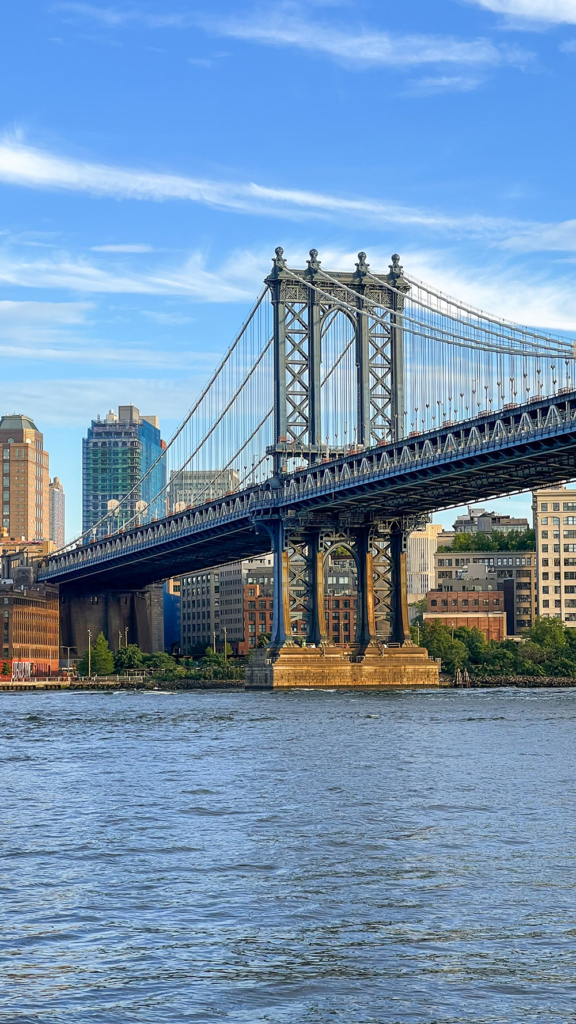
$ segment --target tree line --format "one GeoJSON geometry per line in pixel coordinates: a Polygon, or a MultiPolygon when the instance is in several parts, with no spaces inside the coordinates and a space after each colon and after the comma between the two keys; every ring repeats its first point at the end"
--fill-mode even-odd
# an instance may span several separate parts
{"type": "Polygon", "coordinates": [[[453,630],[437,620],[431,620],[412,627],[412,637],[415,642],[426,648],[430,656],[441,660],[443,671],[453,675],[457,670],[467,669],[471,676],[492,676],[576,677],[576,629],[569,628],[559,619],[537,618],[532,626],[524,630],[520,640],[487,641],[483,633],[477,628],[458,627],[453,630]]]}
{"type": "Polygon", "coordinates": [[[445,553],[474,551],[491,552],[535,551],[535,530],[527,529],[523,531],[511,531],[506,533],[501,531],[470,533],[465,532],[456,533],[450,546],[438,545],[437,552],[445,553]]]}
{"type": "Polygon", "coordinates": [[[209,647],[204,648],[198,660],[191,658],[178,659],[164,652],[145,654],[136,644],[130,644],[113,653],[104,634],[100,633],[91,649],[89,660],[87,649],[78,661],[77,672],[80,677],[122,675],[139,672],[158,680],[173,681],[180,679],[241,679],[244,675],[244,667],[235,661],[228,660],[232,654],[232,650],[228,644],[225,653],[215,652],[209,647]]]}

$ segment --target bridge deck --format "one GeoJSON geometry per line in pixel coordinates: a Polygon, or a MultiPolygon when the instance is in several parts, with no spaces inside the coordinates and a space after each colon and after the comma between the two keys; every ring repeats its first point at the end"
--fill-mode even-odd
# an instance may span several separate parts
{"type": "Polygon", "coordinates": [[[121,587],[141,586],[159,580],[267,552],[270,546],[267,532],[258,526],[258,520],[279,515],[302,520],[309,516],[356,521],[362,516],[377,520],[422,513],[556,483],[576,476],[576,389],[572,391],[454,424],[445,424],[441,429],[411,436],[400,442],[354,452],[327,463],[316,464],[286,477],[280,485],[271,480],[259,487],[240,491],[214,502],[163,519],[91,545],[52,556],[39,578],[59,583],[75,582],[84,586],[121,587]]]}

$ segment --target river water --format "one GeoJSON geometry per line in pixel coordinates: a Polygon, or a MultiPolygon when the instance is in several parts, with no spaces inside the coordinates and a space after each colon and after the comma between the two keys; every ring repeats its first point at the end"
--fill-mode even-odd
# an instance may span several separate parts
{"type": "Polygon", "coordinates": [[[325,1024],[456,1024],[576,1021],[576,743],[576,690],[502,690],[365,693],[348,691],[21,694],[0,696],[1,829],[0,894],[0,1023],[5,1024],[180,1024],[186,1022],[325,1024]]]}

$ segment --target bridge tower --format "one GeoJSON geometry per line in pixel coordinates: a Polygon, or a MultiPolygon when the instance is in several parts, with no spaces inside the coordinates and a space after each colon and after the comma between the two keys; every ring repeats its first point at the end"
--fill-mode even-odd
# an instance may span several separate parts
{"type": "MultiPolygon", "coordinates": [[[[305,270],[293,270],[287,265],[282,248],[276,248],[271,275],[266,278],[274,311],[274,442],[267,450],[273,456],[274,476],[278,487],[294,458],[311,463],[325,462],[347,450],[322,437],[322,380],[330,370],[325,349],[327,333],[339,314],[351,325],[355,367],[355,439],[347,448],[362,449],[397,440],[404,436],[404,382],[402,319],[405,297],[411,287],[405,279],[399,256],[394,254],[388,275],[372,275],[364,252],[359,253],[355,272],[324,272],[315,249],[311,249],[305,270]]],[[[333,545],[344,545],[355,562],[357,581],[357,622],[354,652],[359,661],[380,652],[382,643],[398,645],[410,644],[407,604],[406,541],[416,524],[405,520],[387,520],[343,506],[342,511],[327,518],[305,511],[285,517],[279,516],[259,523],[269,533],[275,557],[274,620],[270,649],[274,652],[294,648],[293,621],[303,618],[307,625],[307,643],[323,649],[330,643],[325,621],[324,566],[333,545]]]]}

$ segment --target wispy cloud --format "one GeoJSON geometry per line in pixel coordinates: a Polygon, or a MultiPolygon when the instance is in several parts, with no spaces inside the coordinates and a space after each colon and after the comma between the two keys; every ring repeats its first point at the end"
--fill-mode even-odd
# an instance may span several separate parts
{"type": "Polygon", "coordinates": [[[131,243],[123,243],[121,244],[106,244],[91,247],[91,251],[100,252],[138,254],[153,252],[153,247],[147,244],[131,243]]]}
{"type": "MultiPolygon", "coordinates": [[[[416,226],[465,235],[501,237],[526,227],[522,222],[479,215],[455,216],[379,200],[343,197],[297,189],[272,188],[254,183],[221,182],[85,162],[56,156],[44,151],[27,146],[17,140],[7,138],[0,145],[0,182],[38,189],[64,190],[114,198],[158,202],[170,200],[189,201],[232,211],[270,216],[331,219],[336,217],[355,222],[416,226]]],[[[79,268],[78,273],[87,280],[92,274],[79,268]]]]}
{"type": "Polygon", "coordinates": [[[147,318],[163,326],[186,325],[193,322],[193,318],[174,313],[157,311],[141,310],[141,314],[147,318]]]}
{"type": "Polygon", "coordinates": [[[438,93],[471,91],[483,83],[483,79],[476,76],[439,76],[435,77],[425,77],[408,82],[403,91],[403,95],[418,97],[437,95],[438,93]]]}
{"type": "Polygon", "coordinates": [[[497,45],[486,39],[462,40],[449,36],[417,34],[399,34],[373,30],[345,31],[333,26],[313,22],[290,12],[283,4],[279,12],[268,8],[260,14],[246,17],[219,19],[204,19],[200,22],[206,30],[218,35],[274,46],[288,46],[324,54],[352,66],[363,67],[377,66],[404,67],[430,64],[441,65],[494,66],[508,64],[524,66],[532,60],[532,55],[515,47],[497,45]]]}
{"type": "Polygon", "coordinates": [[[212,361],[213,355],[159,351],[157,346],[144,342],[121,343],[115,338],[93,338],[93,304],[88,302],[49,302],[0,300],[0,358],[24,361],[72,364],[89,364],[97,366],[116,365],[136,366],[159,369],[169,366],[176,368],[197,366],[202,371],[208,361],[212,361]]]}
{"type": "MultiPolygon", "coordinates": [[[[507,64],[523,66],[532,61],[532,55],[518,48],[495,44],[486,39],[461,40],[451,36],[424,34],[401,34],[384,31],[343,29],[326,23],[312,21],[298,12],[302,5],[282,2],[257,9],[254,14],[240,17],[212,18],[196,13],[168,13],[156,14],[135,9],[122,10],[112,7],[102,8],[79,2],[61,2],[54,5],[54,10],[95,20],[112,28],[138,22],[150,28],[179,28],[198,26],[215,35],[275,46],[294,47],[326,55],[342,63],[358,68],[379,66],[400,67],[431,64],[488,65],[493,66],[507,64]]],[[[202,59],[193,59],[192,63],[210,65],[202,59]]],[[[549,0],[553,2],[569,4],[572,0],[549,0]]],[[[547,0],[532,0],[543,5],[547,0]]],[[[320,6],[339,6],[333,3],[320,6]]]]}
{"type": "Polygon", "coordinates": [[[178,28],[186,27],[195,23],[194,15],[177,13],[152,14],[133,8],[129,10],[122,10],[112,7],[97,7],[91,4],[79,2],[59,2],[52,5],[52,10],[87,18],[91,18],[106,26],[117,27],[136,22],[141,23],[151,28],[173,27],[178,28]]]}
{"type": "MultiPolygon", "coordinates": [[[[574,250],[576,244],[573,221],[557,224],[541,224],[477,214],[454,215],[375,199],[344,197],[296,189],[273,188],[253,183],[221,182],[85,162],[55,156],[7,138],[0,146],[0,182],[38,189],[58,189],[113,198],[160,202],[171,200],[188,201],[237,212],[304,220],[316,219],[420,228],[451,236],[480,238],[512,248],[574,250]]],[[[35,273],[39,287],[63,286],[57,282],[68,281],[65,286],[82,291],[148,292],[158,294],[183,294],[209,301],[233,301],[246,298],[245,281],[237,278],[235,266],[230,267],[226,283],[206,270],[201,256],[194,256],[182,267],[136,275],[122,267],[112,269],[73,259],[46,260],[35,262],[4,260],[0,253],[0,281],[30,284],[35,273]]],[[[129,248],[94,247],[97,251],[119,254],[137,252],[131,243],[129,248]]]]}
{"type": "Polygon", "coordinates": [[[0,284],[28,288],[61,289],[86,294],[138,294],[184,296],[198,302],[243,302],[251,300],[269,265],[258,264],[249,254],[236,254],[220,267],[208,271],[204,257],[201,253],[192,254],[182,265],[170,267],[164,266],[154,271],[138,273],[120,264],[101,265],[63,254],[55,254],[52,259],[26,260],[7,250],[0,253],[0,284]]]}
{"type": "Polygon", "coordinates": [[[576,0],[468,0],[468,2],[499,14],[507,15],[524,19],[549,23],[561,23],[576,24],[576,0]]]}
{"type": "MultiPolygon", "coordinates": [[[[408,249],[401,254],[406,275],[433,284],[444,293],[516,323],[546,329],[576,332],[576,292],[573,288],[573,273],[560,274],[556,265],[553,276],[545,264],[540,271],[527,273],[525,266],[484,257],[482,263],[474,264],[470,259],[464,267],[456,250],[408,249]]],[[[327,247],[319,251],[322,264],[337,270],[350,270],[358,259],[354,252],[327,247]]],[[[374,247],[367,253],[372,272],[386,273],[390,260],[388,252],[374,247]]],[[[293,262],[302,261],[305,253],[301,250],[295,253],[293,262]]]]}

